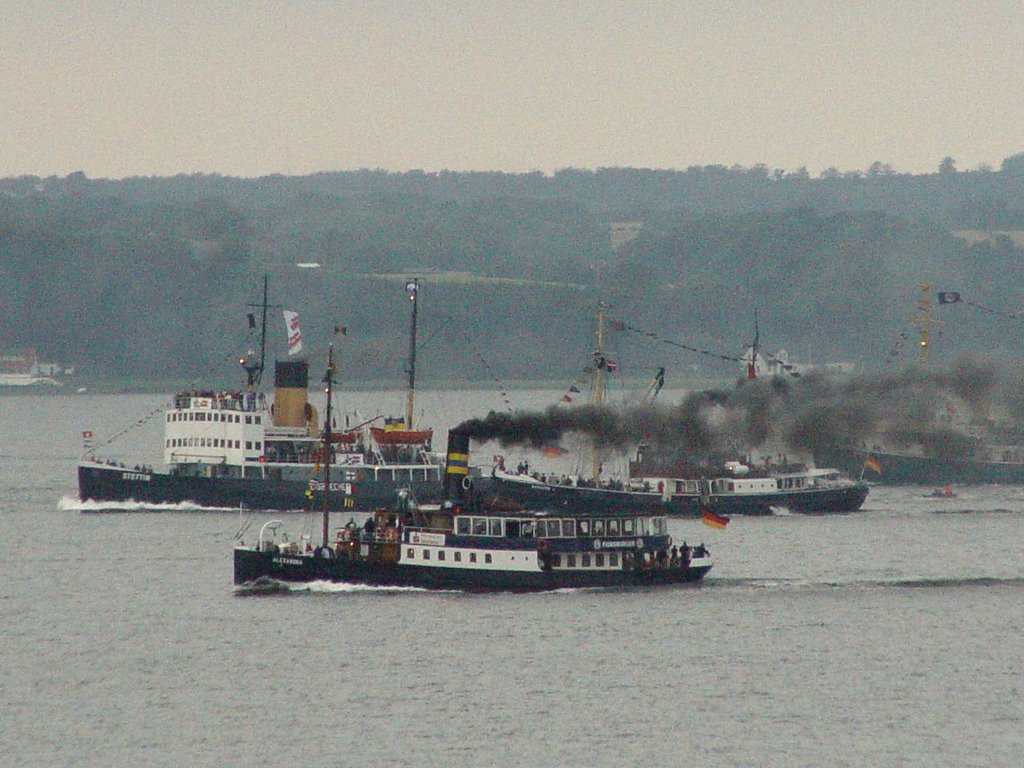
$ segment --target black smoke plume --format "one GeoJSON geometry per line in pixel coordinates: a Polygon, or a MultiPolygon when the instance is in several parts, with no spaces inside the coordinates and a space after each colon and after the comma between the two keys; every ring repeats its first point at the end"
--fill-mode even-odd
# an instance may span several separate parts
{"type": "Polygon", "coordinates": [[[752,449],[769,443],[805,455],[830,445],[857,445],[883,440],[893,445],[917,446],[934,455],[964,455],[970,451],[972,442],[952,426],[936,420],[936,411],[948,404],[962,420],[986,424],[995,408],[1007,415],[1024,413],[1016,385],[999,392],[1001,374],[992,363],[964,358],[948,371],[917,368],[894,373],[866,374],[842,378],[816,373],[799,379],[776,378],[742,382],[733,389],[695,391],[676,405],[652,405],[617,408],[607,406],[551,407],[543,411],[491,412],[485,418],[468,420],[455,428],[480,441],[496,440],[503,445],[541,446],[557,443],[565,433],[578,433],[592,440],[598,447],[627,449],[643,442],[660,449],[705,454],[752,449]]]}

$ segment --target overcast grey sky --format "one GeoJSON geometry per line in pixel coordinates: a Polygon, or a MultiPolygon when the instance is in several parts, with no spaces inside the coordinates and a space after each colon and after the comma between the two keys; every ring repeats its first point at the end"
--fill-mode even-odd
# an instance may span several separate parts
{"type": "Polygon", "coordinates": [[[201,172],[251,176],[365,168],[529,171],[618,166],[674,168],[711,164],[821,169],[862,170],[877,160],[909,173],[932,172],[948,154],[962,171],[1024,151],[1024,2],[739,1],[589,2],[188,2],[181,0],[62,2],[0,0],[0,176],[65,174],[82,169],[92,178],[201,172]]]}

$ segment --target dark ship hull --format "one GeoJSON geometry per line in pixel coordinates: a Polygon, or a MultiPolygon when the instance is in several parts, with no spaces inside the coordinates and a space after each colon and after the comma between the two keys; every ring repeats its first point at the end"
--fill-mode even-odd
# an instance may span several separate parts
{"type": "Polygon", "coordinates": [[[1013,461],[999,461],[972,459],[955,459],[919,456],[890,452],[872,451],[869,455],[878,462],[880,473],[864,465],[868,455],[862,450],[835,447],[822,450],[815,459],[843,469],[853,476],[863,476],[869,481],[883,485],[945,485],[1024,484],[1024,463],[1013,461]]]}
{"type": "Polygon", "coordinates": [[[343,560],[320,556],[292,555],[238,548],[234,549],[234,583],[238,585],[258,583],[262,581],[303,583],[322,581],[389,587],[412,587],[425,589],[485,592],[498,591],[528,592],[573,588],[639,587],[699,582],[711,568],[711,563],[657,568],[580,571],[535,571],[487,570],[476,568],[442,568],[426,565],[401,564],[384,560],[397,560],[397,548],[406,544],[396,542],[394,555],[383,551],[379,560],[343,560]]]}
{"type": "MultiPolygon", "coordinates": [[[[264,509],[286,511],[306,508],[313,502],[321,509],[323,505],[321,490],[311,491],[310,482],[267,478],[204,477],[135,470],[99,464],[80,464],[78,468],[79,498],[84,501],[119,502],[133,501],[145,504],[171,504],[190,503],[205,507],[264,509]]],[[[367,511],[391,504],[398,489],[411,488],[417,496],[426,500],[440,498],[443,494],[441,480],[427,480],[414,482],[377,479],[365,479],[352,482],[331,482],[330,508],[335,511],[367,511]]]]}
{"type": "Polygon", "coordinates": [[[609,511],[619,509],[678,517],[699,518],[706,509],[718,515],[772,515],[778,507],[800,514],[826,514],[855,512],[861,508],[869,492],[868,484],[858,483],[846,487],[740,494],[674,494],[666,498],[661,493],[524,482],[498,478],[483,478],[476,481],[476,489],[487,505],[513,504],[532,509],[609,511]]]}

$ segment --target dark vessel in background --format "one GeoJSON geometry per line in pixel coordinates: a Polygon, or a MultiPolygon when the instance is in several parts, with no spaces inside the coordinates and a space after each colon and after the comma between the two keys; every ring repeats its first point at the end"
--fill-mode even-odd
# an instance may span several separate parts
{"type": "Polygon", "coordinates": [[[816,459],[843,468],[876,484],[885,485],[976,485],[993,484],[1024,485],[1024,446],[1004,445],[979,445],[977,452],[962,458],[931,456],[919,453],[877,449],[860,449],[838,446],[824,448],[816,453],[816,459]]]}
{"type": "MultiPolygon", "coordinates": [[[[910,430],[883,422],[867,442],[856,444],[837,444],[820,447],[815,452],[815,462],[839,467],[856,477],[862,477],[878,485],[921,485],[938,486],[995,484],[1024,485],[1024,424],[992,417],[991,404],[983,399],[971,403],[948,393],[938,402],[934,403],[930,417],[910,430]]],[[[929,369],[930,329],[936,321],[932,317],[932,285],[920,285],[917,313],[911,320],[918,330],[919,365],[923,371],[929,369]]],[[[958,293],[938,292],[938,304],[955,304],[961,301],[958,293]]]]}
{"type": "Polygon", "coordinates": [[[625,482],[592,480],[575,476],[552,476],[536,473],[509,473],[496,465],[489,476],[477,480],[479,491],[492,504],[516,504],[531,508],[559,509],[592,508],[612,509],[623,506],[679,517],[700,517],[706,509],[720,515],[769,515],[784,511],[808,514],[848,513],[859,510],[867,498],[869,487],[866,482],[852,480],[847,474],[832,468],[811,468],[800,465],[780,465],[756,468],[734,460],[718,465],[670,465],[644,460],[642,450],[630,465],[630,479],[625,482]]]}
{"type": "MultiPolygon", "coordinates": [[[[845,513],[860,510],[869,492],[868,485],[832,468],[811,468],[804,465],[785,463],[755,467],[748,462],[722,459],[696,461],[684,445],[670,455],[659,455],[642,445],[629,465],[628,479],[618,480],[601,476],[602,461],[598,450],[592,450],[593,466],[591,476],[542,474],[519,465],[516,472],[507,471],[502,458],[477,481],[477,490],[491,506],[515,506],[553,510],[597,509],[612,510],[623,508],[681,517],[700,517],[706,510],[718,515],[769,515],[783,511],[811,514],[845,513]]],[[[604,399],[604,373],[613,369],[604,350],[604,306],[600,306],[596,318],[596,344],[588,370],[593,374],[593,403],[600,406],[604,399]]],[[[645,403],[660,390],[665,378],[662,368],[644,399],[645,403]]],[[[756,344],[751,359],[756,359],[756,344]]]]}

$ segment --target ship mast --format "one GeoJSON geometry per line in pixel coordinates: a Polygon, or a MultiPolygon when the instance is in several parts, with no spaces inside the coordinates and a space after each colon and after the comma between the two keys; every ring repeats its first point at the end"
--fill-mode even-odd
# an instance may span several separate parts
{"type": "Polygon", "coordinates": [[[759,349],[759,333],[758,312],[756,307],[754,313],[755,332],[751,348],[751,356],[747,367],[746,380],[756,380],[757,376],[756,366],[759,349]]]}
{"type": "MultiPolygon", "coordinates": [[[[600,302],[596,318],[596,346],[593,354],[594,364],[593,394],[592,401],[594,405],[599,406],[603,405],[605,390],[605,384],[604,380],[607,361],[603,348],[604,321],[606,306],[600,302]]],[[[595,443],[592,454],[592,476],[596,484],[599,478],[601,470],[601,457],[595,443]]]]}
{"type": "Polygon", "coordinates": [[[322,436],[322,459],[324,463],[323,482],[324,480],[323,497],[322,538],[322,546],[327,548],[329,540],[330,471],[333,460],[332,419],[332,397],[334,381],[333,336],[329,345],[328,364],[323,380],[326,385],[326,403],[324,425],[322,436]]]}
{"type": "Polygon", "coordinates": [[[929,366],[931,327],[938,323],[931,315],[930,284],[923,284],[919,286],[921,293],[917,303],[917,314],[909,320],[917,328],[919,339],[919,360],[922,366],[929,366]]]}
{"type": "Polygon", "coordinates": [[[408,431],[413,429],[416,355],[416,344],[418,297],[419,281],[415,277],[406,282],[407,295],[412,304],[410,327],[409,353],[407,373],[408,377],[408,383],[406,413],[406,423],[405,427],[408,431]]]}
{"type": "MultiPolygon", "coordinates": [[[[243,359],[242,364],[247,373],[247,391],[254,391],[258,389],[265,366],[266,337],[267,327],[267,309],[279,305],[268,305],[268,277],[265,273],[263,280],[262,302],[258,304],[250,303],[248,307],[261,309],[260,334],[260,351],[258,364],[252,351],[243,359]]],[[[254,327],[253,317],[250,313],[250,327],[254,327]]]]}

